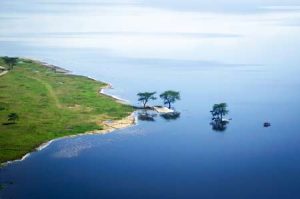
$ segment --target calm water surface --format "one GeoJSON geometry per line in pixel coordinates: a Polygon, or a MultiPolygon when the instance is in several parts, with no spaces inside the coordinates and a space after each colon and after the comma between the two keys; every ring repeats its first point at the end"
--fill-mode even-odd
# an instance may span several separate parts
{"type": "Polygon", "coordinates": [[[179,1],[170,2],[166,1],[96,1],[85,3],[78,1],[49,1],[41,2],[33,0],[27,2],[3,0],[0,4],[0,54],[35,58],[67,68],[77,74],[87,75],[96,79],[112,83],[115,88],[106,92],[127,99],[136,106],[136,93],[142,91],[155,91],[159,93],[167,89],[173,89],[181,92],[182,100],[175,104],[176,110],[180,112],[180,117],[169,121],[158,115],[153,117],[154,121],[138,121],[138,125],[106,135],[90,135],[58,140],[45,149],[31,154],[26,160],[9,165],[0,169],[0,182],[6,186],[0,193],[0,198],[273,198],[300,198],[300,128],[298,120],[300,108],[300,78],[300,49],[300,20],[299,3],[295,1],[267,1],[263,3],[256,1],[241,3],[229,0],[227,5],[215,6],[209,3],[191,1],[182,6],[179,1]],[[232,120],[224,132],[213,131],[210,125],[210,110],[212,105],[219,102],[227,102],[232,120]],[[272,125],[269,129],[262,126],[264,121],[270,121],[272,125]]]}

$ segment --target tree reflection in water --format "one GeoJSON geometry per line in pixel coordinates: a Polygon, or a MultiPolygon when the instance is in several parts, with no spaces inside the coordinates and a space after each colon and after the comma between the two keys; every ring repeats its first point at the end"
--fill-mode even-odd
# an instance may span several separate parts
{"type": "Polygon", "coordinates": [[[152,112],[153,111],[143,110],[140,112],[138,112],[138,119],[142,121],[146,121],[153,122],[155,121],[155,117],[157,117],[157,114],[152,112]]]}
{"type": "Polygon", "coordinates": [[[227,124],[230,122],[226,121],[218,120],[214,120],[210,123],[212,127],[212,130],[219,132],[224,132],[227,128],[227,124]]]}
{"type": "Polygon", "coordinates": [[[159,115],[166,120],[170,121],[171,120],[176,120],[180,118],[180,112],[174,112],[170,113],[166,113],[159,115]]]}
{"type": "MultiPolygon", "coordinates": [[[[147,121],[152,122],[156,121],[155,118],[159,115],[153,111],[149,110],[141,110],[143,111],[138,112],[138,119],[141,121],[147,121]]],[[[175,120],[179,119],[180,117],[180,112],[173,112],[171,113],[164,113],[160,114],[160,117],[168,121],[175,120]]]]}

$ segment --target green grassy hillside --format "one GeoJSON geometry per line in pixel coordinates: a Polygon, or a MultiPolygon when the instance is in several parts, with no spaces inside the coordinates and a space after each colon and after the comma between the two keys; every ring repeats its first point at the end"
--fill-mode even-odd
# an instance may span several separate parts
{"type": "MultiPolygon", "coordinates": [[[[121,104],[109,97],[99,94],[100,88],[107,85],[82,76],[68,75],[56,72],[49,68],[44,67],[39,63],[31,60],[19,59],[17,65],[10,71],[6,74],[0,77],[0,162],[16,159],[31,151],[42,143],[55,138],[70,135],[82,133],[93,130],[101,129],[101,122],[108,119],[119,119],[128,115],[133,111],[132,107],[121,104]],[[19,116],[15,124],[11,124],[13,120],[8,121],[8,117],[11,113],[15,113],[19,116]]],[[[5,66],[4,60],[0,57],[0,65],[5,66]]]]}

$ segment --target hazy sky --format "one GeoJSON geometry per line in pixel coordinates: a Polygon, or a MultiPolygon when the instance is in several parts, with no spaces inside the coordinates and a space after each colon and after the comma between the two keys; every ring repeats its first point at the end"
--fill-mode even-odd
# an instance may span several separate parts
{"type": "Polygon", "coordinates": [[[183,0],[119,0],[89,0],[85,1],[81,0],[13,0],[15,1],[7,0],[1,0],[2,8],[5,8],[5,4],[8,5],[10,10],[35,10],[35,8],[39,7],[43,4],[49,6],[49,4],[55,5],[86,5],[90,4],[97,5],[95,4],[102,5],[135,5],[142,6],[153,7],[161,9],[170,9],[190,11],[220,12],[254,12],[261,11],[269,7],[279,6],[284,7],[291,7],[300,6],[299,0],[183,0]],[[15,5],[11,8],[10,5],[15,5]]]}
{"type": "Polygon", "coordinates": [[[0,0],[0,43],[5,44],[0,47],[1,52],[5,52],[6,47],[20,44],[35,47],[72,48],[93,48],[112,56],[135,58],[149,58],[195,60],[209,60],[228,63],[240,62],[245,63],[262,63],[263,57],[272,56],[277,61],[295,58],[298,53],[300,20],[300,0],[206,0],[123,0],[91,0],[87,1],[79,0],[0,0]]]}

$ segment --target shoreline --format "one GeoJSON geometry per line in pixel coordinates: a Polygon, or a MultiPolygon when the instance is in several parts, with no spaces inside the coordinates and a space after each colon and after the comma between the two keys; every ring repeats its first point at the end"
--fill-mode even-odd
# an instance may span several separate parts
{"type": "MultiPolygon", "coordinates": [[[[4,162],[0,164],[0,168],[3,167],[19,162],[21,162],[27,159],[31,154],[42,150],[46,148],[51,145],[51,143],[64,139],[72,138],[80,136],[91,135],[102,135],[114,132],[114,131],[123,129],[131,127],[137,125],[137,116],[135,115],[135,111],[133,111],[130,115],[124,118],[117,120],[107,120],[102,122],[101,125],[103,125],[103,129],[101,130],[94,130],[72,135],[64,136],[50,140],[41,144],[30,152],[27,153],[20,158],[19,159],[11,160],[4,162]]],[[[100,88],[99,92],[98,93],[114,99],[116,102],[124,104],[129,104],[129,101],[123,99],[116,96],[105,93],[106,88],[107,89],[112,89],[112,85],[110,83],[104,82],[106,86],[100,88]]],[[[75,75],[76,77],[76,74],[71,74],[71,71],[65,69],[57,66],[36,60],[28,58],[20,58],[22,59],[31,60],[40,64],[41,64],[41,66],[55,70],[60,70],[56,72],[58,72],[63,73],[67,75],[75,75]]],[[[87,76],[83,76],[98,82],[100,81],[93,78],[87,76]]]]}
{"type": "MultiPolygon", "coordinates": [[[[105,86],[100,89],[99,93],[108,97],[110,97],[114,99],[118,102],[120,103],[129,105],[130,102],[127,100],[114,95],[112,95],[105,93],[105,90],[109,89],[113,89],[112,85],[109,83],[103,82],[107,84],[107,86],[105,86]]],[[[90,78],[96,81],[98,81],[92,78],[90,78]]]]}
{"type": "MultiPolygon", "coordinates": [[[[44,67],[51,69],[57,72],[57,73],[61,73],[66,75],[79,76],[85,77],[90,79],[98,82],[101,81],[94,78],[89,76],[85,76],[72,73],[73,72],[62,67],[52,64],[50,64],[44,61],[41,61],[37,59],[33,59],[26,57],[20,57],[21,59],[30,60],[34,61],[34,62],[38,63],[44,67]]],[[[106,96],[114,99],[118,102],[124,104],[130,105],[128,100],[124,99],[114,95],[112,95],[105,93],[105,90],[108,89],[113,89],[113,88],[112,84],[107,82],[102,82],[106,84],[106,86],[102,87],[99,91],[99,93],[106,96]]]]}
{"type": "Polygon", "coordinates": [[[137,125],[137,117],[135,114],[135,112],[134,111],[131,115],[123,119],[114,121],[117,126],[121,120],[122,126],[120,128],[112,126],[107,128],[102,130],[89,131],[84,133],[77,134],[65,136],[53,139],[41,144],[32,151],[26,154],[19,159],[7,161],[8,162],[1,163],[0,168],[3,167],[8,166],[8,165],[24,161],[25,160],[33,153],[35,153],[47,148],[48,147],[54,142],[65,139],[78,137],[82,136],[93,135],[104,135],[110,133],[111,133],[117,130],[121,130],[127,128],[137,125]],[[132,121],[130,123],[126,123],[122,122],[124,119],[128,119],[126,118],[131,118],[128,120],[132,121]]]}

